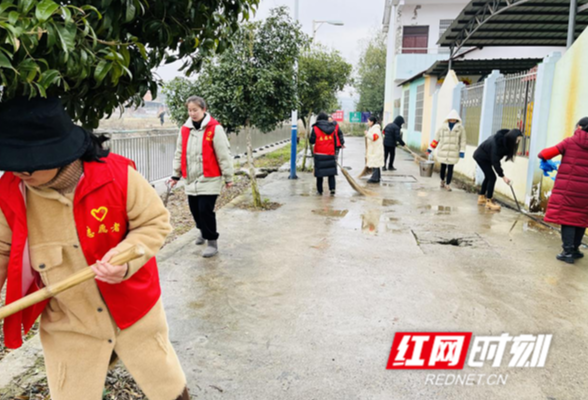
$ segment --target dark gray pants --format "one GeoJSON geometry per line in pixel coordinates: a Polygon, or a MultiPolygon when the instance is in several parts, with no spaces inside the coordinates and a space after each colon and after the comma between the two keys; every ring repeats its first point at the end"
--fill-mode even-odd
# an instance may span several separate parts
{"type": "Polygon", "coordinates": [[[380,182],[381,176],[381,169],[379,168],[373,168],[373,172],[371,178],[367,181],[372,182],[380,182]]]}
{"type": "Polygon", "coordinates": [[[586,231],[586,228],[582,228],[573,226],[562,225],[561,229],[561,233],[564,251],[568,252],[572,252],[579,249],[586,231]]]}
{"type": "MultiPolygon", "coordinates": [[[[336,181],[335,176],[330,175],[332,176],[328,176],[328,180],[329,190],[333,192],[336,188],[336,181]]],[[[316,178],[317,182],[317,191],[322,194],[323,192],[323,186],[324,178],[322,177],[318,177],[316,178]]]]}

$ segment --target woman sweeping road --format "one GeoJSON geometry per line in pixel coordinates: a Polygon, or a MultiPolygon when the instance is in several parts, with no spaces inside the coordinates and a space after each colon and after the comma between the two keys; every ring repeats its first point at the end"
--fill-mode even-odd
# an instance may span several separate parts
{"type": "Polygon", "coordinates": [[[459,160],[465,157],[466,145],[466,132],[461,122],[461,119],[456,110],[452,110],[443,123],[441,127],[437,130],[435,138],[428,149],[430,155],[435,149],[436,158],[441,164],[441,168],[440,172],[441,182],[440,187],[448,191],[452,191],[451,184],[455,165],[459,162],[459,160]]]}
{"type": "Polygon", "coordinates": [[[40,335],[52,400],[101,400],[108,366],[119,357],[150,400],[189,400],[185,376],[168,336],[168,327],[162,303],[156,255],[171,229],[168,213],[154,189],[133,167],[131,161],[111,153],[103,147],[106,137],[99,138],[74,125],[58,98],[48,99],[16,100],[0,105],[0,170],[7,171],[0,180],[0,291],[7,281],[6,302],[10,304],[41,288],[63,280],[95,263],[96,279],[84,282],[43,302],[6,318],[4,322],[5,343],[9,349],[22,346],[22,331],[27,332],[40,314],[40,335]],[[111,257],[136,245],[142,245],[147,255],[125,265],[110,265],[111,257]]]}
{"type": "Polygon", "coordinates": [[[186,105],[190,117],[183,126],[178,137],[173,167],[174,175],[169,182],[173,188],[181,178],[185,179],[185,190],[188,197],[189,206],[199,233],[196,245],[208,244],[201,256],[207,258],[215,256],[218,252],[218,237],[215,209],[216,201],[221,192],[224,180],[227,188],[232,187],[233,175],[233,161],[230,151],[230,145],[226,134],[222,126],[207,113],[207,106],[205,100],[200,97],[192,96],[187,100],[186,105]]]}
{"type": "Polygon", "coordinates": [[[382,142],[382,137],[381,128],[376,117],[371,116],[368,121],[369,130],[365,131],[365,135],[367,140],[366,157],[366,167],[372,169],[373,171],[372,175],[368,181],[368,183],[379,183],[381,178],[381,169],[384,165],[384,148],[382,142]]]}
{"type": "Polygon", "coordinates": [[[394,171],[397,169],[394,167],[395,155],[397,145],[405,146],[401,133],[402,125],[406,122],[402,116],[397,116],[393,122],[385,126],[383,133],[384,135],[384,145],[385,155],[383,171],[391,170],[389,171],[394,171]],[[388,166],[386,169],[386,162],[388,162],[388,166]]]}
{"type": "Polygon", "coordinates": [[[343,138],[338,125],[334,122],[329,122],[328,117],[326,113],[320,113],[317,117],[317,122],[313,125],[310,139],[310,144],[314,145],[314,174],[316,178],[317,192],[319,195],[323,195],[323,181],[327,176],[330,194],[334,196],[336,189],[336,182],[335,177],[337,174],[337,165],[336,156],[338,149],[342,147],[344,143],[343,138]]]}
{"type": "Polygon", "coordinates": [[[548,205],[545,217],[546,222],[558,224],[562,226],[561,232],[563,245],[563,252],[556,256],[558,260],[571,264],[585,256],[579,249],[588,226],[588,116],[578,122],[574,135],[555,146],[541,151],[539,157],[542,161],[542,170],[551,171],[555,169],[554,164],[546,162],[560,155],[562,159],[548,205]]]}
{"type": "Polygon", "coordinates": [[[485,176],[480,192],[479,191],[478,205],[485,205],[486,208],[492,211],[500,211],[501,206],[495,202],[493,198],[496,181],[497,181],[496,174],[502,178],[507,185],[511,183],[510,179],[505,176],[501,165],[501,161],[504,157],[508,161],[513,161],[517,152],[519,144],[522,139],[522,132],[516,128],[512,130],[500,130],[482,143],[476,150],[474,154],[474,159],[482,170],[485,176]]]}

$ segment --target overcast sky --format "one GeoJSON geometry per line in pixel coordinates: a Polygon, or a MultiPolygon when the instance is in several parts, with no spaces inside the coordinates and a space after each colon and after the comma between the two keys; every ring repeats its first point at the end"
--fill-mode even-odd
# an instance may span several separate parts
{"type": "MultiPolygon", "coordinates": [[[[306,34],[312,35],[313,20],[339,20],[344,22],[344,26],[323,25],[317,33],[316,40],[329,47],[339,50],[346,60],[356,66],[360,56],[362,45],[371,34],[381,29],[385,0],[299,0],[300,21],[306,34]]],[[[264,19],[269,15],[269,11],[273,8],[284,5],[290,8],[293,16],[295,0],[262,0],[255,18],[259,20],[264,19]]],[[[177,70],[180,64],[175,63],[158,69],[158,74],[166,81],[182,75],[177,70]]]]}

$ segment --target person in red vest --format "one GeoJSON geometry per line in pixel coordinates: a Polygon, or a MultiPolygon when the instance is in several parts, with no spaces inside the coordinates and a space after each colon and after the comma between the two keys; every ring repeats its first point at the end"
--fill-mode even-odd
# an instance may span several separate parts
{"type": "Polygon", "coordinates": [[[561,233],[564,251],[555,257],[561,261],[571,264],[585,255],[579,250],[588,225],[588,116],[578,122],[574,135],[566,139],[553,147],[545,149],[539,153],[538,157],[542,160],[541,167],[544,171],[550,172],[556,169],[553,163],[547,162],[553,158],[562,155],[562,160],[555,181],[554,187],[549,201],[544,221],[561,225],[561,233]]]}
{"type": "Polygon", "coordinates": [[[95,263],[96,279],[84,282],[45,301],[6,318],[3,325],[5,345],[10,349],[22,346],[22,332],[27,333],[40,315],[40,331],[50,392],[52,400],[101,400],[108,366],[119,358],[150,400],[189,399],[185,375],[168,336],[168,327],[162,303],[156,255],[170,231],[169,215],[157,193],[133,167],[132,161],[108,152],[103,145],[107,138],[94,136],[73,123],[58,98],[44,99],[16,99],[0,105],[0,170],[7,171],[0,180],[0,291],[6,283],[6,304],[10,304],[43,287],[63,280],[95,263]],[[110,265],[111,256],[140,244],[146,251],[146,256],[124,265],[110,265]]]}
{"type": "Polygon", "coordinates": [[[223,184],[223,177],[227,189],[232,186],[233,176],[233,159],[231,155],[229,142],[223,127],[207,113],[207,105],[203,98],[196,96],[191,96],[186,102],[189,118],[181,129],[178,138],[173,168],[174,174],[169,181],[173,188],[182,177],[185,181],[185,191],[188,196],[189,206],[199,233],[196,245],[208,244],[201,256],[207,258],[215,256],[218,252],[218,237],[215,209],[216,201],[221,192],[223,184]]]}
{"type": "Polygon", "coordinates": [[[338,149],[342,147],[344,143],[338,124],[329,121],[329,117],[326,113],[322,112],[318,114],[316,123],[312,127],[310,142],[314,147],[314,174],[316,178],[317,186],[317,191],[319,195],[323,195],[323,185],[324,177],[328,177],[328,182],[330,194],[334,196],[336,189],[336,182],[335,177],[337,174],[337,165],[336,156],[338,149]]]}

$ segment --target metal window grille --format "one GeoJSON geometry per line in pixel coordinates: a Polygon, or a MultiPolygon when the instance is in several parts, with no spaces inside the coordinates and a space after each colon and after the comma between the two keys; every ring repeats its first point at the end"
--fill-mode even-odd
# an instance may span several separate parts
{"type": "Polygon", "coordinates": [[[422,132],[423,120],[424,98],[424,84],[417,87],[416,105],[415,122],[415,131],[422,132]]]}
{"type": "MultiPolygon", "coordinates": [[[[442,19],[441,21],[440,19],[439,32],[439,38],[441,38],[445,32],[451,25],[454,21],[451,19],[442,19]]],[[[442,54],[449,53],[450,49],[447,47],[439,47],[439,51],[438,49],[439,54],[442,54]]]]}
{"type": "Polygon", "coordinates": [[[403,118],[404,116],[406,126],[408,126],[409,105],[410,97],[410,92],[411,91],[407,90],[404,92],[403,109],[403,118]]]}
{"type": "Polygon", "coordinates": [[[530,146],[535,92],[537,74],[536,69],[527,72],[509,75],[499,78],[496,83],[496,92],[495,109],[493,121],[493,133],[501,129],[520,129],[523,133],[523,137],[517,154],[528,158],[530,146]]]}
{"type": "Polygon", "coordinates": [[[462,89],[461,98],[461,108],[460,113],[467,137],[467,144],[475,146],[479,145],[479,134],[482,105],[484,85],[484,82],[479,83],[467,86],[462,89]]]}

